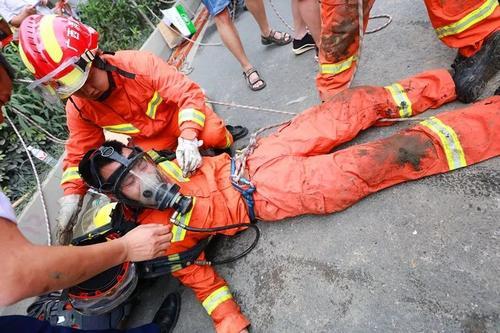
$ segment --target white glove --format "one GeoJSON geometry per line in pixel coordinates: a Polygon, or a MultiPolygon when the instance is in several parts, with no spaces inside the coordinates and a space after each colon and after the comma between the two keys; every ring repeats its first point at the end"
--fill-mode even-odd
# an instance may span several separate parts
{"type": "Polygon", "coordinates": [[[73,235],[73,227],[74,227],[83,202],[83,196],[76,194],[72,194],[70,195],[66,195],[62,197],[58,200],[60,207],[59,213],[57,219],[56,242],[60,245],[67,245],[71,242],[73,235]]]}
{"type": "Polygon", "coordinates": [[[178,144],[176,154],[177,161],[179,165],[183,172],[183,176],[185,177],[191,172],[195,170],[201,166],[202,160],[200,153],[198,148],[203,145],[203,141],[195,139],[193,140],[189,140],[179,137],[178,140],[178,144]]]}

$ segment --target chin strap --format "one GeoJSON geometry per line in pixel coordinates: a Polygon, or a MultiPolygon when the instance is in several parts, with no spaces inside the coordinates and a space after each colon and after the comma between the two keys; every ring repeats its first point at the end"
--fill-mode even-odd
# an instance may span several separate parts
{"type": "MultiPolygon", "coordinates": [[[[94,60],[93,61],[92,65],[99,69],[109,72],[116,72],[120,75],[127,78],[131,79],[135,79],[136,75],[136,74],[129,72],[108,63],[104,60],[98,55],[96,55],[94,60]]],[[[113,52],[105,52],[103,54],[115,55],[114,54],[113,52]]]]}

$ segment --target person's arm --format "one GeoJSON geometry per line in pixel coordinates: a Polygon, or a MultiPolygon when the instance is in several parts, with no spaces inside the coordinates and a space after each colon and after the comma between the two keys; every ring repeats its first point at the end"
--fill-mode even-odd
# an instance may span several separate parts
{"type": "Polygon", "coordinates": [[[69,287],[86,280],[112,267],[127,261],[139,261],[148,260],[163,255],[170,244],[171,234],[168,226],[152,224],[137,227],[123,237],[100,244],[85,246],[44,246],[31,244],[20,232],[15,223],[0,217],[0,251],[1,255],[0,286],[0,306],[5,306],[16,302],[22,299],[44,293],[69,287]]]}
{"type": "MultiPolygon", "coordinates": [[[[192,289],[196,296],[212,319],[217,333],[232,333],[247,332],[246,329],[250,324],[249,320],[242,314],[240,308],[233,298],[226,283],[216,272],[212,266],[206,266],[192,265],[171,274],[178,278],[182,284],[192,289]]],[[[197,259],[201,260],[205,260],[204,253],[197,259]]]]}
{"type": "Polygon", "coordinates": [[[172,101],[178,105],[179,109],[179,127],[181,131],[181,137],[185,139],[191,140],[195,139],[204,128],[205,120],[206,98],[203,92],[199,86],[187,76],[179,72],[175,67],[170,65],[158,57],[147,52],[144,57],[149,74],[147,78],[154,89],[162,99],[172,101]]]}
{"type": "Polygon", "coordinates": [[[31,15],[33,15],[37,13],[36,7],[31,5],[28,5],[23,8],[19,14],[15,15],[9,20],[6,18],[10,23],[13,27],[19,28],[23,20],[27,17],[31,15]]]}

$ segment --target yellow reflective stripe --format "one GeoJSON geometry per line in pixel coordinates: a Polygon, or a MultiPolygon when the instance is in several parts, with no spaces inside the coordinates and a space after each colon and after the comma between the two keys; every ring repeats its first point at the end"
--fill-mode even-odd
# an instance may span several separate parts
{"type": "Polygon", "coordinates": [[[154,160],[152,161],[156,161],[159,157],[160,159],[160,155],[157,152],[153,150],[149,150],[148,152],[147,150],[147,154],[154,160]]]}
{"type": "MultiPolygon", "coordinates": [[[[171,242],[178,242],[184,240],[186,234],[186,230],[175,225],[174,224],[171,231],[172,233],[172,238],[171,242]]],[[[188,226],[195,206],[196,200],[194,196],[191,210],[186,214],[177,216],[177,221],[184,225],[188,226]]]]}
{"type": "Polygon", "coordinates": [[[182,265],[178,264],[174,264],[176,265],[172,265],[170,268],[171,273],[181,270],[183,268],[182,265]]]}
{"type": "Polygon", "coordinates": [[[442,38],[450,35],[457,34],[467,29],[473,25],[483,20],[492,14],[498,6],[498,0],[486,0],[481,6],[464,17],[458,21],[452,24],[435,29],[438,37],[442,38]]]}
{"type": "Polygon", "coordinates": [[[405,90],[402,85],[398,83],[393,84],[385,87],[391,94],[395,103],[398,105],[399,110],[399,114],[401,118],[407,118],[412,116],[412,104],[405,90]]]}
{"type": "MultiPolygon", "coordinates": [[[[172,273],[177,271],[183,268],[181,264],[170,265],[170,270],[172,273]]],[[[180,260],[180,255],[178,254],[174,254],[167,256],[167,257],[169,261],[176,261],[180,260]]]]}
{"type": "Polygon", "coordinates": [[[40,24],[40,36],[44,49],[55,63],[58,63],[62,60],[63,52],[58,42],[56,37],[53,23],[56,17],[55,15],[46,15],[41,18],[40,24]]]}
{"type": "Polygon", "coordinates": [[[422,125],[428,128],[438,136],[440,140],[446,156],[450,170],[461,168],[467,166],[464,152],[457,135],[455,131],[450,127],[446,125],[440,120],[434,117],[432,117],[420,123],[422,125]]]}
{"type": "Polygon", "coordinates": [[[154,119],[155,119],[157,109],[159,105],[163,100],[162,98],[156,90],[151,100],[149,101],[146,113],[149,118],[154,119]]]}
{"type": "Polygon", "coordinates": [[[228,300],[233,298],[232,295],[227,286],[224,286],[220,288],[211,293],[202,303],[203,306],[209,315],[222,303],[228,300]]]}
{"type": "Polygon", "coordinates": [[[23,49],[21,43],[19,43],[19,51],[21,59],[24,64],[29,71],[33,74],[35,73],[35,69],[33,65],[29,62],[23,49]]]}
{"type": "Polygon", "coordinates": [[[186,121],[192,121],[203,127],[205,123],[205,114],[200,111],[190,108],[192,109],[184,109],[179,112],[178,121],[179,125],[186,121]]]}
{"type": "Polygon", "coordinates": [[[323,74],[338,74],[350,68],[355,61],[356,61],[358,56],[354,55],[343,61],[333,64],[320,64],[320,73],[323,74]]]}
{"type": "Polygon", "coordinates": [[[135,128],[132,124],[128,123],[124,124],[119,124],[115,125],[103,126],[103,128],[109,131],[117,133],[128,134],[133,134],[138,133],[141,131],[139,129],[135,128]]]}
{"type": "Polygon", "coordinates": [[[229,148],[231,146],[232,142],[231,138],[231,134],[226,130],[226,144],[225,148],[229,148]]]}
{"type": "Polygon", "coordinates": [[[172,161],[164,161],[159,164],[160,167],[171,177],[179,182],[188,182],[189,178],[187,177],[183,177],[181,168],[174,162],[172,161]]]}
{"type": "Polygon", "coordinates": [[[174,254],[167,256],[168,260],[171,261],[175,261],[180,260],[180,256],[177,252],[176,254],[174,254]]]}
{"type": "Polygon", "coordinates": [[[78,167],[76,166],[74,167],[69,167],[63,172],[62,177],[61,184],[71,181],[79,179],[81,179],[80,175],[78,171],[78,167]]]}

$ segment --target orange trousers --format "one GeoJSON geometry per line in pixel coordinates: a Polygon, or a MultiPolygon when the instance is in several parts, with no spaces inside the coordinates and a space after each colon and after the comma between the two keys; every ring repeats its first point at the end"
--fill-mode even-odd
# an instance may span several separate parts
{"type": "Polygon", "coordinates": [[[373,126],[383,118],[397,118],[410,109],[411,113],[406,115],[417,115],[430,108],[436,108],[456,98],[454,84],[449,73],[443,69],[423,73],[388,87],[359,87],[347,90],[337,95],[330,101],[310,109],[295,118],[272,135],[258,140],[258,146],[248,160],[248,175],[257,188],[254,194],[256,215],[263,220],[272,221],[304,214],[324,214],[343,210],[370,194],[399,183],[453,170],[500,155],[500,96],[491,97],[464,109],[440,114],[385,139],[352,146],[332,153],[333,149],[353,139],[361,131],[373,126]],[[404,101],[394,97],[394,86],[402,87],[400,92],[405,94],[404,101]]]}
{"type": "MultiPolygon", "coordinates": [[[[359,46],[359,29],[358,0],[321,0],[321,39],[319,45],[319,55],[320,69],[316,79],[316,83],[321,99],[325,101],[341,91],[348,88],[356,69],[359,46]]],[[[476,53],[481,47],[485,39],[494,32],[500,29],[500,9],[498,5],[498,0],[424,0],[432,24],[438,37],[449,47],[457,48],[462,55],[469,57],[476,53]]],[[[375,0],[363,0],[364,31],[366,29],[369,14],[375,0]]]]}

